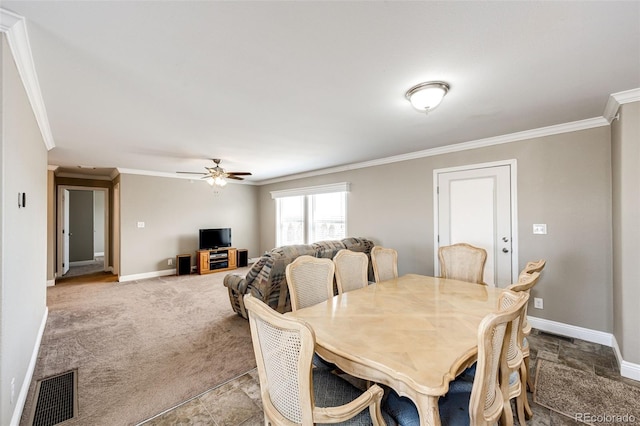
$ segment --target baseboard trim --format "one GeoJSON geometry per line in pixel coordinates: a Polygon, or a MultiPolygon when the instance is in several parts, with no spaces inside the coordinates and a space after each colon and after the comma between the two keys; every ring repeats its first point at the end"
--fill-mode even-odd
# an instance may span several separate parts
{"type": "Polygon", "coordinates": [[[159,277],[163,276],[176,275],[176,268],[159,271],[150,272],[137,274],[127,275],[120,275],[118,281],[121,282],[131,281],[143,279],[159,277]]]}
{"type": "Polygon", "coordinates": [[[625,361],[623,358],[616,338],[613,335],[613,348],[620,366],[620,372],[621,376],[635,380],[640,381],[640,365],[625,361]]]}
{"type": "Polygon", "coordinates": [[[30,384],[32,380],[35,369],[39,351],[46,324],[48,317],[48,307],[45,306],[45,310],[43,315],[38,333],[26,374],[20,389],[12,417],[10,421],[10,426],[19,426],[20,421],[26,401],[30,384]]]}
{"type": "Polygon", "coordinates": [[[55,279],[51,279],[53,280],[47,280],[46,284],[48,288],[49,287],[55,286],[55,279]]]}
{"type": "Polygon", "coordinates": [[[545,319],[528,316],[527,318],[532,327],[544,331],[562,335],[600,344],[611,347],[613,334],[599,331],[553,321],[545,319]]]}
{"type": "Polygon", "coordinates": [[[640,381],[640,364],[635,364],[624,360],[615,337],[612,333],[608,333],[544,319],[527,316],[528,321],[532,327],[542,331],[558,334],[612,347],[620,366],[620,375],[634,380],[640,381]]]}

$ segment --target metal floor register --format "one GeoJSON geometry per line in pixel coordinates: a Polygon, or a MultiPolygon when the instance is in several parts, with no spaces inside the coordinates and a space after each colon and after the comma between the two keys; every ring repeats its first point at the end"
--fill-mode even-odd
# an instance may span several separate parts
{"type": "Polygon", "coordinates": [[[73,418],[77,412],[77,369],[38,381],[36,385],[35,395],[36,403],[30,418],[29,424],[35,426],[52,426],[73,418]]]}

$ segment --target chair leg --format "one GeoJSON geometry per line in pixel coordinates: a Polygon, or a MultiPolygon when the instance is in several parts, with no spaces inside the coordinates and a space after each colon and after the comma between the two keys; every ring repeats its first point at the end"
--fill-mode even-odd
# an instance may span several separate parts
{"type": "Polygon", "coordinates": [[[534,384],[532,378],[529,374],[529,356],[525,356],[523,364],[525,369],[524,372],[526,380],[522,383],[526,383],[526,388],[531,392],[535,391],[534,390],[534,384]]]}
{"type": "Polygon", "coordinates": [[[511,400],[506,400],[504,403],[503,409],[499,424],[501,426],[512,426],[514,425],[513,418],[513,412],[511,406],[511,400]]]}
{"type": "Polygon", "coordinates": [[[525,426],[527,418],[528,420],[532,416],[526,417],[525,412],[524,405],[527,403],[526,392],[523,386],[521,394],[516,397],[516,406],[517,410],[518,420],[521,426],[525,426]]]}
{"type": "Polygon", "coordinates": [[[521,365],[520,370],[520,378],[522,385],[521,400],[521,404],[524,410],[525,418],[529,419],[533,417],[533,413],[528,401],[526,390],[529,379],[528,371],[528,362],[529,358],[527,357],[521,365]]]}

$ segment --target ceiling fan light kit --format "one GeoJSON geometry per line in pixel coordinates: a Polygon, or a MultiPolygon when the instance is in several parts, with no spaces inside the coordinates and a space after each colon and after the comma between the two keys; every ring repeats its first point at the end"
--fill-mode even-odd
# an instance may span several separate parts
{"type": "Polygon", "coordinates": [[[405,93],[405,97],[417,111],[421,112],[428,113],[434,109],[440,104],[444,97],[448,92],[450,88],[448,83],[440,81],[431,81],[418,84],[412,87],[405,93]]]}
{"type": "Polygon", "coordinates": [[[212,186],[216,185],[217,186],[222,187],[226,186],[227,182],[222,176],[218,176],[214,178],[209,176],[210,177],[206,177],[207,182],[212,186]]]}

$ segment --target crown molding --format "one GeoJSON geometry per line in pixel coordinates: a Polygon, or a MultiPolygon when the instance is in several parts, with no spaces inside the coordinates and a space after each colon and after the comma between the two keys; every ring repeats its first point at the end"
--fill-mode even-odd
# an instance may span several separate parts
{"type": "Polygon", "coordinates": [[[48,118],[37,75],[27,32],[26,23],[24,18],[14,13],[0,7],[0,31],[6,34],[8,43],[33,111],[45,144],[47,150],[53,149],[55,145],[48,118]]]}
{"type": "Polygon", "coordinates": [[[111,181],[112,179],[110,176],[96,175],[77,173],[60,172],[56,174],[56,177],[68,178],[83,179],[90,180],[111,181]]]}
{"type": "Polygon", "coordinates": [[[610,95],[607,102],[603,115],[606,120],[611,123],[616,116],[618,111],[619,107],[623,104],[640,101],[640,88],[638,88],[629,90],[615,93],[610,95]]]}
{"type": "Polygon", "coordinates": [[[298,179],[365,168],[421,158],[445,154],[479,148],[525,140],[571,132],[589,129],[609,125],[609,122],[603,116],[594,118],[540,128],[494,137],[487,138],[471,141],[435,148],[364,162],[329,168],[256,182],[259,185],[264,185],[298,179]]]}
{"type": "Polygon", "coordinates": [[[640,101],[640,88],[635,88],[637,89],[633,89],[612,94],[611,96],[615,98],[618,103],[622,105],[623,104],[640,101]]]}

